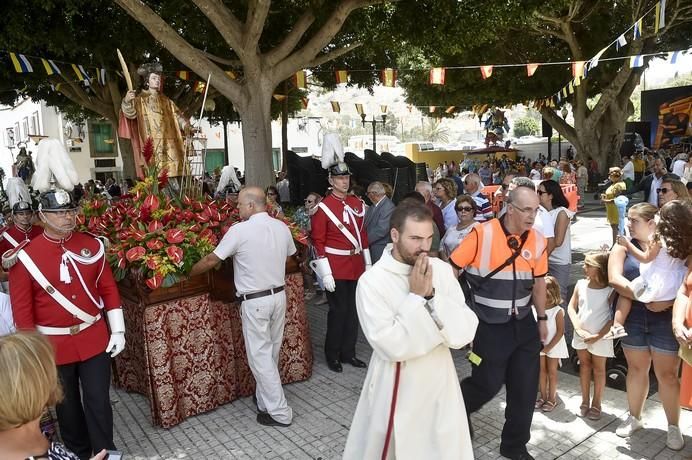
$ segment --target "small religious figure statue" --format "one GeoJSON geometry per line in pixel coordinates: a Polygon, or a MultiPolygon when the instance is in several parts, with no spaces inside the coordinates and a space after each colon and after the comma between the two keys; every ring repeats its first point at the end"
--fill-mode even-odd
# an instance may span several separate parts
{"type": "Polygon", "coordinates": [[[31,156],[31,152],[27,152],[26,147],[21,147],[14,164],[15,168],[16,168],[17,176],[22,178],[25,183],[30,183],[35,170],[34,164],[31,156]]]}
{"type": "Polygon", "coordinates": [[[505,112],[497,108],[491,112],[489,117],[485,120],[486,136],[485,142],[488,147],[491,143],[494,145],[503,140],[503,136],[504,132],[509,132],[510,128],[504,113],[505,112]]]}
{"type": "Polygon", "coordinates": [[[142,80],[141,90],[138,94],[134,91],[128,91],[122,101],[119,129],[119,135],[124,138],[130,138],[133,146],[137,176],[143,177],[142,168],[144,160],[141,154],[141,148],[149,136],[153,141],[155,158],[162,170],[167,169],[170,177],[176,177],[185,175],[185,148],[181,128],[185,129],[189,127],[189,122],[185,119],[175,103],[162,93],[162,66],[158,63],[143,64],[137,71],[142,80]]]}

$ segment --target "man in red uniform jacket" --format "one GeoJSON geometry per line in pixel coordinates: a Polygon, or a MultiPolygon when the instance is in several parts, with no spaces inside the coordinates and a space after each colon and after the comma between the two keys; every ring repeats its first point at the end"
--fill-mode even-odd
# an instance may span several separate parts
{"type": "Polygon", "coordinates": [[[32,240],[23,242],[11,252],[3,256],[3,265],[10,265],[10,294],[14,318],[18,330],[37,330],[48,337],[55,350],[58,370],[64,393],[64,399],[56,408],[61,433],[66,446],[81,458],[86,459],[104,449],[114,450],[112,414],[109,396],[110,377],[110,358],[121,352],[125,345],[125,325],[117,286],[105,257],[103,242],[88,234],[74,231],[77,211],[69,191],[58,189],[42,193],[38,210],[40,219],[44,222],[44,233],[32,240]],[[101,310],[106,311],[107,323],[101,310]]]}
{"type": "MultiPolygon", "coordinates": [[[[14,248],[24,241],[30,240],[43,232],[42,227],[32,225],[34,214],[31,203],[22,199],[13,203],[11,202],[12,223],[0,229],[0,256],[9,250],[14,248]]],[[[0,281],[8,281],[7,272],[0,270],[0,281]]],[[[9,185],[13,177],[7,180],[9,185]]]]}
{"type": "Polygon", "coordinates": [[[355,294],[358,278],[371,264],[367,235],[363,223],[365,211],[365,206],[362,200],[348,193],[350,182],[350,172],[346,163],[340,162],[329,168],[329,180],[332,190],[319,204],[319,208],[311,218],[311,234],[317,258],[312,263],[316,273],[323,281],[329,306],[325,351],[328,367],[335,372],[342,372],[342,362],[361,368],[367,367],[365,363],[356,357],[355,352],[358,330],[358,320],[355,301],[355,294]]]}

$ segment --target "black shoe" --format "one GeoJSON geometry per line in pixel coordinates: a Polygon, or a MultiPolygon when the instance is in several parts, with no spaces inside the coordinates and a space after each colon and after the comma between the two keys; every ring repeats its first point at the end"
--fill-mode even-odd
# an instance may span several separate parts
{"type": "Polygon", "coordinates": [[[267,426],[286,427],[290,426],[292,423],[283,423],[279,422],[274,419],[267,413],[259,413],[256,419],[259,424],[267,426]]]}
{"type": "Polygon", "coordinates": [[[500,446],[500,454],[504,457],[508,458],[512,460],[534,460],[534,458],[527,450],[515,451],[509,451],[504,449],[500,446]]]}
{"type": "Polygon", "coordinates": [[[342,362],[352,365],[353,367],[360,368],[366,368],[367,364],[361,360],[355,357],[351,358],[343,361],[342,362]]]}
{"type": "Polygon", "coordinates": [[[343,370],[342,366],[339,360],[333,359],[334,360],[327,359],[327,364],[329,369],[334,372],[341,373],[343,370]]]}
{"type": "Polygon", "coordinates": [[[259,409],[257,398],[254,394],[252,397],[254,405],[256,406],[256,410],[258,414],[268,414],[268,412],[259,409]]]}

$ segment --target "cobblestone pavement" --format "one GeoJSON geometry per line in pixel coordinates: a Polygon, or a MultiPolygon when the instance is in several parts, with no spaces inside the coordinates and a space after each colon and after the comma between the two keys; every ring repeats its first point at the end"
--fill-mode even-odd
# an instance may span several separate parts
{"type": "MultiPolygon", "coordinates": [[[[111,395],[113,402],[116,445],[131,459],[337,459],[341,456],[366,370],[344,365],[344,373],[338,374],[328,371],[321,351],[326,325],[326,305],[318,306],[311,302],[308,307],[315,362],[313,375],[310,380],[285,386],[286,396],[294,412],[294,423],[286,429],[263,427],[255,422],[255,411],[251,398],[238,400],[212,411],[186,420],[175,428],[163,429],[152,426],[148,402],[144,396],[113,389],[111,395]]],[[[626,396],[623,392],[607,388],[604,399],[602,420],[594,422],[576,416],[581,399],[578,378],[561,371],[559,375],[560,405],[551,414],[535,413],[529,450],[537,459],[649,459],[692,459],[692,412],[682,411],[680,427],[685,437],[685,450],[674,452],[665,447],[667,425],[657,394],[653,394],[646,402],[644,417],[646,427],[625,440],[616,436],[615,430],[627,411],[626,396]]],[[[505,397],[502,390],[498,396],[471,418],[475,429],[474,452],[478,459],[499,459],[500,434],[504,420],[505,397]]],[[[460,379],[470,374],[470,366],[463,350],[453,353],[460,379]]],[[[361,335],[358,345],[358,355],[362,359],[368,360],[372,350],[361,335]]],[[[579,276],[580,269],[576,264],[573,271],[574,280],[579,276]]],[[[586,217],[581,225],[592,226],[586,217]]]]}

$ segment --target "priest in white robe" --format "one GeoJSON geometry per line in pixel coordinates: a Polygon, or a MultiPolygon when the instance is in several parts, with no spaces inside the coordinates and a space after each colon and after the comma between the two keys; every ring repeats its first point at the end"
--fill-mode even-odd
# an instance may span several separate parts
{"type": "Polygon", "coordinates": [[[473,459],[473,453],[464,403],[450,348],[459,349],[473,340],[478,322],[476,315],[466,306],[463,294],[450,265],[436,258],[428,258],[427,253],[432,243],[433,227],[432,215],[427,206],[405,200],[394,211],[390,223],[392,243],[386,247],[381,259],[359,279],[356,300],[360,324],[373,352],[347,441],[343,458],[347,460],[378,460],[382,458],[403,460],[410,459],[473,459]]]}

